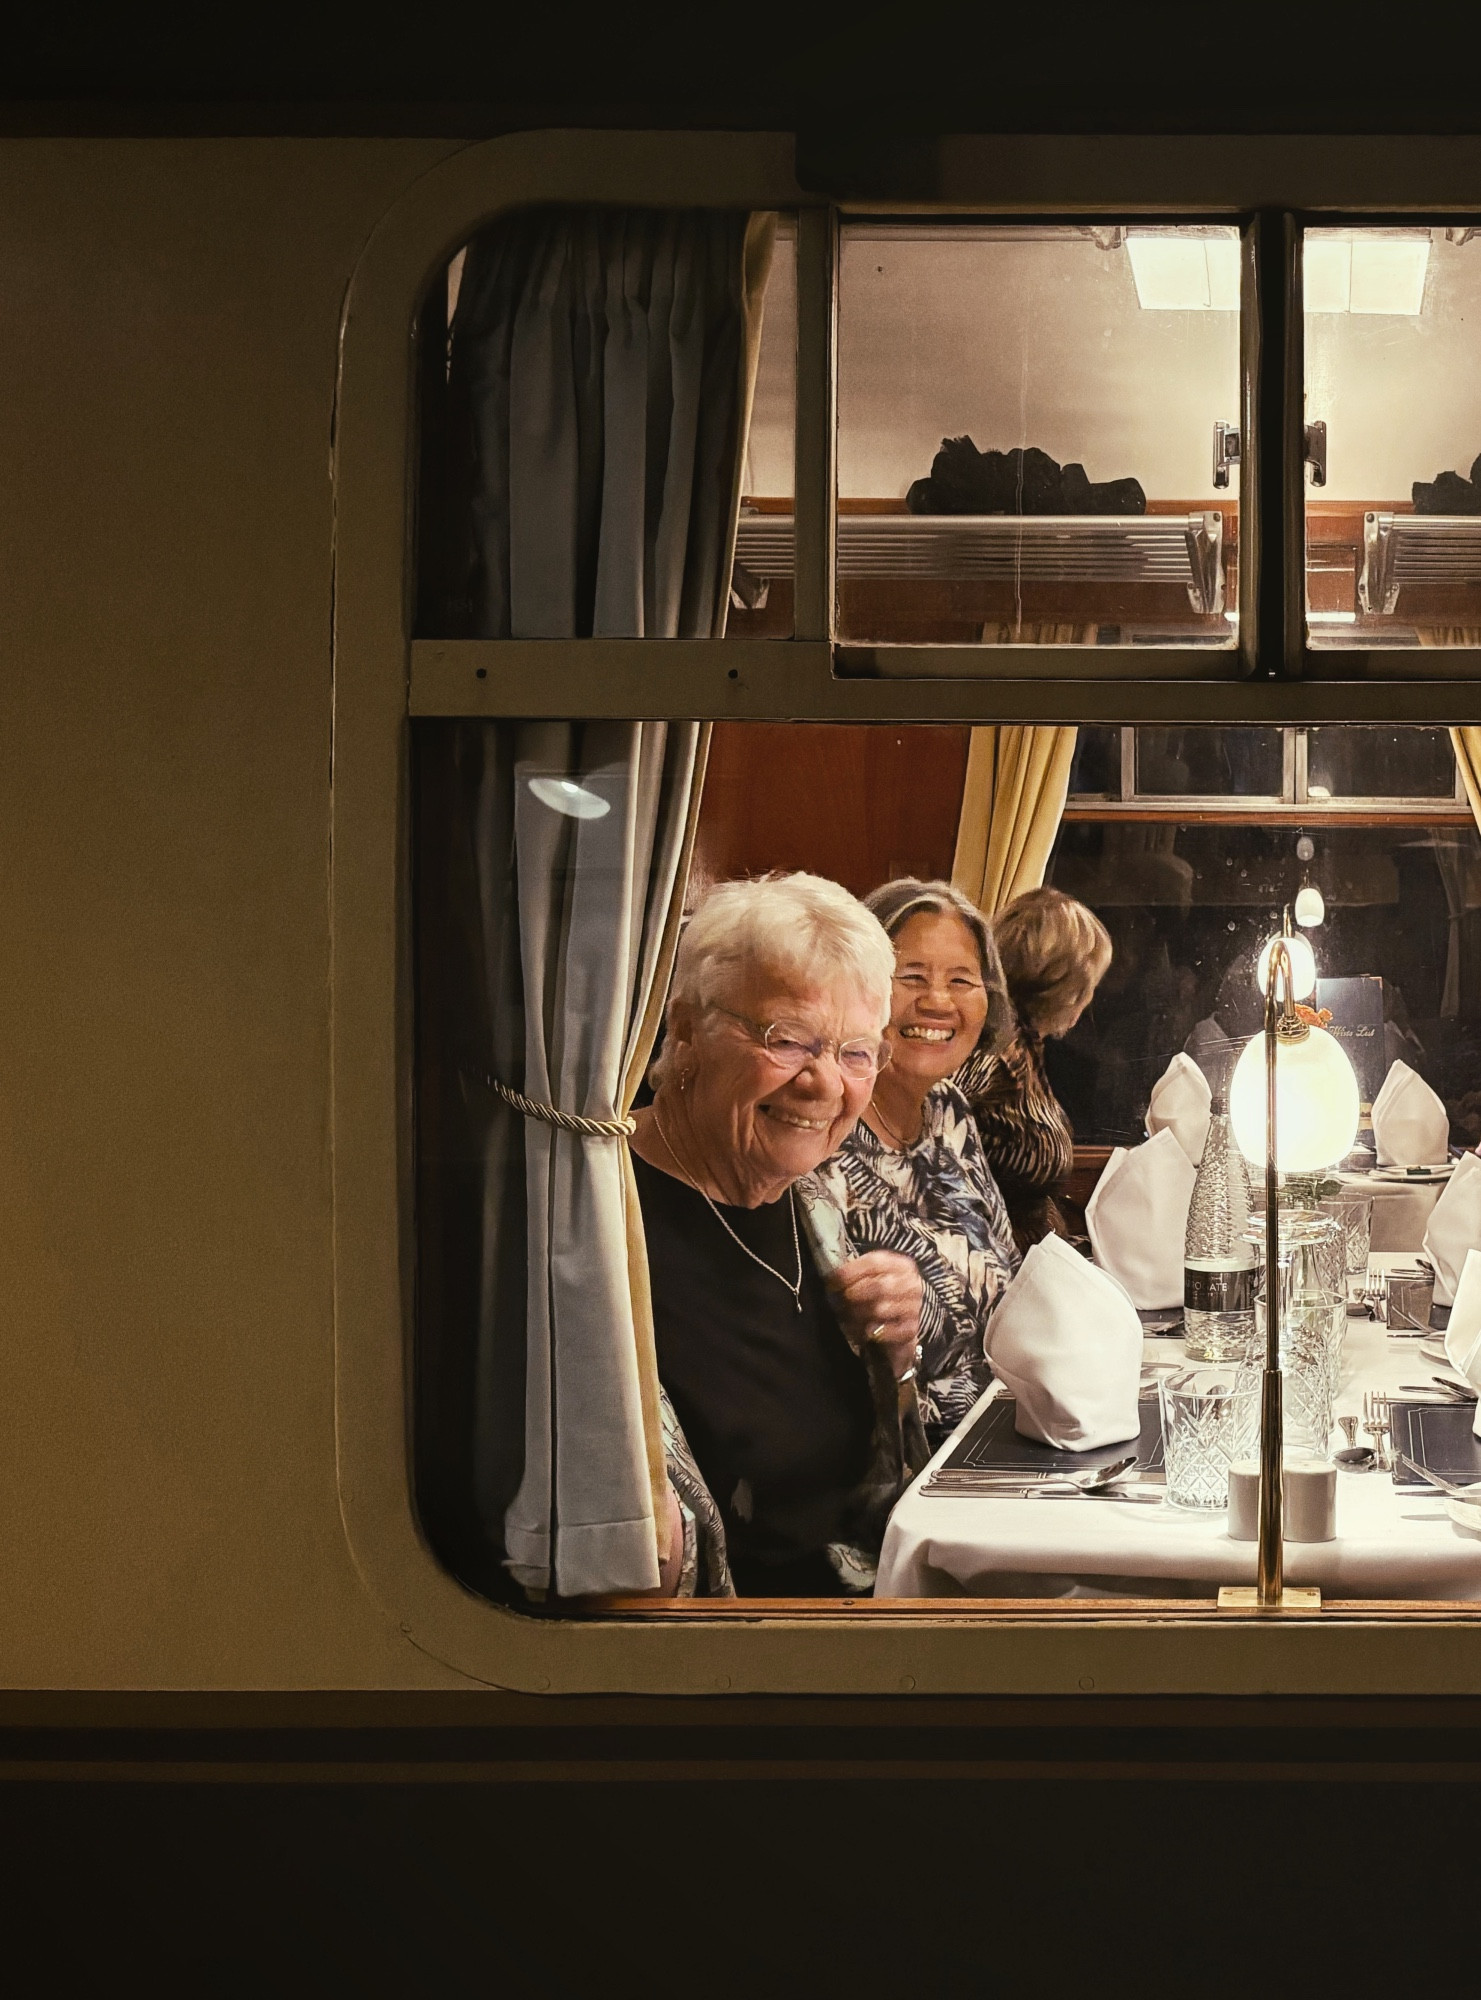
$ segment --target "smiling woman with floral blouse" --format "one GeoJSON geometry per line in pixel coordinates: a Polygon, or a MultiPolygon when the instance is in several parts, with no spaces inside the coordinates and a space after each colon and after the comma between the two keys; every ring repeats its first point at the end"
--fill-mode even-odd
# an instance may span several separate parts
{"type": "Polygon", "coordinates": [[[991,1050],[1011,1028],[1012,1013],[991,932],[976,908],[948,884],[907,878],[888,883],[865,899],[896,947],[892,1014],[887,1030],[891,1061],[877,1076],[870,1104],[841,1149],[810,1178],[812,1186],[841,1208],[850,1243],[858,1254],[885,1249],[908,1256],[920,1270],[923,1286],[916,1382],[928,1441],[937,1446],[970,1409],[992,1378],[983,1347],[987,1317],[1020,1263],[1009,1220],[966,1101],[949,1079],[979,1045],[991,1050]]]}

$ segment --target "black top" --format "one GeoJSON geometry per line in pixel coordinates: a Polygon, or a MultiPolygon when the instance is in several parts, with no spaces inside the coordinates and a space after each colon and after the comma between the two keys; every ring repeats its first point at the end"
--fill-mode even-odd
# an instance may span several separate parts
{"type": "MultiPolygon", "coordinates": [[[[798,1217],[803,1276],[800,1314],[787,1287],[742,1252],[697,1190],[633,1156],[650,1264],[659,1373],[725,1525],[732,1575],[741,1594],[826,1594],[838,1584],[822,1553],[829,1542],[848,1538],[850,1499],[869,1466],[873,1408],[864,1369],[841,1331],[798,1217]]],[[[720,1214],[746,1245],[790,1281],[798,1271],[789,1195],[751,1210],[718,1205],[720,1214]]]]}

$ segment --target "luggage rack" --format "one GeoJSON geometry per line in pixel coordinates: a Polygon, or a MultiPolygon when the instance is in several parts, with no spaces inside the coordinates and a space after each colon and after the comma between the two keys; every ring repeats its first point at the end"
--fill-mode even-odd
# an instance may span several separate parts
{"type": "MultiPolygon", "coordinates": [[[[1211,615],[1223,611],[1222,513],[1210,511],[1185,514],[1132,516],[952,516],[900,514],[840,515],[837,522],[837,572],[840,578],[907,579],[1002,582],[1183,584],[1194,611],[1211,615]]],[[[736,567],[761,582],[793,574],[794,520],[791,514],[744,513],[738,524],[736,567]]]]}
{"type": "Polygon", "coordinates": [[[1481,585],[1481,516],[1447,516],[1400,514],[1373,511],[1365,513],[1363,561],[1358,585],[1360,609],[1369,615],[1393,613],[1403,585],[1481,585]]]}

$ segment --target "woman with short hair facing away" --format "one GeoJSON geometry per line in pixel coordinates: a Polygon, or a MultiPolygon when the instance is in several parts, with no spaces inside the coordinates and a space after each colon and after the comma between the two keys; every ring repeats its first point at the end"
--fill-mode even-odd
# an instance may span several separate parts
{"type": "Polygon", "coordinates": [[[858,1252],[888,1250],[910,1257],[922,1274],[921,1346],[915,1379],[928,1442],[937,1446],[970,1410],[992,1378],[983,1347],[986,1319],[1019,1265],[1010,1222],[964,1098],[950,1079],[976,1048],[995,1049],[1012,1027],[1012,1012],[991,932],[977,908],[946,882],[902,877],[864,899],[890,937],[896,955],[888,1036],[890,1061],[877,1077],[871,1102],[838,1153],[812,1178],[842,1209],[849,1240],[858,1252]]]}
{"type": "Polygon", "coordinates": [[[1083,904],[1053,887],[1042,887],[1016,897],[995,917],[993,930],[1015,1016],[1013,1029],[1001,1050],[978,1050],[956,1080],[969,1101],[988,1159],[1005,1200],[1019,1246],[1024,1249],[1049,1234],[1070,1234],[1055,1197],[1073,1165],[1073,1128],[1048,1082],[1044,1061],[1044,1041],[1067,1034],[1079,1020],[1112,959],[1112,942],[1102,922],[1083,904]]]}
{"type": "Polygon", "coordinates": [[[846,1141],[885,1063],[894,955],[879,922],[839,885],[803,873],[718,885],[690,918],[678,951],[652,1105],[637,1113],[632,1148],[647,1245],[670,1480],[682,1509],[684,1568],[667,1586],[713,1594],[826,1595],[869,1588],[888,1509],[925,1454],[902,1436],[899,1379],[910,1375],[919,1338],[922,1280],[905,1255],[852,1253],[826,1204],[810,1203],[798,1184],[846,1141]]]}

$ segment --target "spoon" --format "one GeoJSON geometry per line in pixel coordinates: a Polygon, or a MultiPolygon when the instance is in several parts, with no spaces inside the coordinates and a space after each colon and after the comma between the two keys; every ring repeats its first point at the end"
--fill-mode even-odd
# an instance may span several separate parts
{"type": "Polygon", "coordinates": [[[1055,1474],[1055,1479],[1060,1483],[1071,1486],[1084,1493],[1096,1493],[1112,1484],[1138,1464],[1138,1454],[1131,1454],[1109,1465],[1083,1474],[1055,1474]]]}
{"type": "Polygon", "coordinates": [[[1370,1448],[1354,1446],[1339,1451],[1334,1455],[1335,1463],[1345,1470],[1356,1472],[1371,1470],[1377,1465],[1376,1453],[1370,1448]]]}
{"type": "Polygon", "coordinates": [[[1449,1482],[1401,1452],[1398,1456],[1401,1463],[1419,1475],[1423,1480],[1450,1496],[1465,1500],[1475,1505],[1478,1499],[1474,1484],[1469,1488],[1449,1482]]]}

